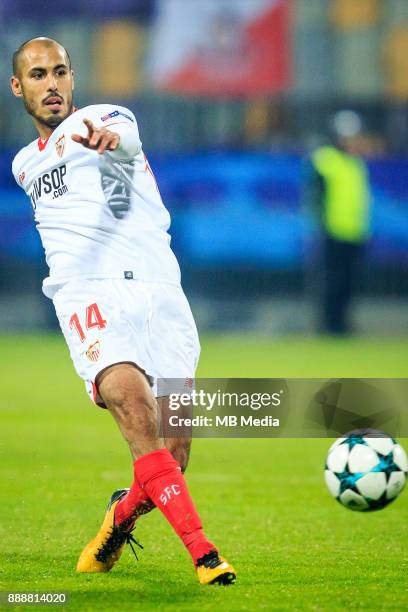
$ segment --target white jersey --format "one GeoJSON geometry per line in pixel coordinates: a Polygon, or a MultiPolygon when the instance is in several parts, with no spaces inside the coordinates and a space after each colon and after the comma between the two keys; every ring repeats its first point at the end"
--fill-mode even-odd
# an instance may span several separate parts
{"type": "Polygon", "coordinates": [[[150,167],[142,150],[137,131],[138,152],[134,157],[119,160],[109,152],[101,155],[73,141],[70,136],[75,133],[87,134],[83,119],[90,119],[96,127],[111,126],[114,132],[114,124],[127,124],[135,130],[136,120],[132,112],[123,107],[105,104],[89,106],[75,111],[58,126],[45,144],[38,139],[22,149],[15,157],[12,168],[15,179],[30,198],[34,209],[34,216],[41,238],[50,272],[43,284],[43,292],[51,298],[57,289],[69,280],[84,278],[133,278],[145,281],[162,282],[176,285],[180,284],[180,269],[170,246],[170,237],[167,231],[170,224],[170,216],[163,203],[150,167]]]}

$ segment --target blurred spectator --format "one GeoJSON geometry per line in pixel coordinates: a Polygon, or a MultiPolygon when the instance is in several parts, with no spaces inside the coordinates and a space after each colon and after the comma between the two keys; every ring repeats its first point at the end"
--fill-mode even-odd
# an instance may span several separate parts
{"type": "Polygon", "coordinates": [[[319,147],[312,155],[306,190],[307,204],[313,210],[318,221],[321,234],[318,278],[319,292],[319,330],[324,333],[343,334],[350,332],[348,310],[353,291],[360,268],[364,247],[369,237],[370,197],[369,180],[366,166],[361,156],[361,139],[362,123],[360,117],[352,111],[343,110],[334,115],[331,127],[332,141],[330,145],[319,147]]]}

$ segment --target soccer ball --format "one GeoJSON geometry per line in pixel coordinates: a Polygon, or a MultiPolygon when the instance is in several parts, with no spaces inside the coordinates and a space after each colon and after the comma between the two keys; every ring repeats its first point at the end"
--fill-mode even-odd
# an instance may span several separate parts
{"type": "Polygon", "coordinates": [[[329,450],[325,467],[325,480],[330,493],[343,505],[347,508],[358,511],[370,511],[382,509],[395,499],[405,486],[408,469],[408,461],[406,453],[396,440],[384,433],[376,430],[365,429],[353,431],[336,440],[329,450]]]}

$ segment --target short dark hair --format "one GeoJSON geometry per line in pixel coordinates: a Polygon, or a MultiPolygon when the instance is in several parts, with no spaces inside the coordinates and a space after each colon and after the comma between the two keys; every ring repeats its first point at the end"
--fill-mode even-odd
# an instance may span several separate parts
{"type": "Polygon", "coordinates": [[[12,62],[13,74],[16,75],[18,71],[18,66],[20,57],[26,46],[32,42],[37,40],[41,41],[42,40],[49,42],[54,43],[60,46],[64,51],[66,55],[68,62],[69,69],[71,69],[71,59],[69,54],[65,47],[60,43],[54,39],[46,37],[34,37],[22,43],[18,48],[13,54],[12,58],[12,62]]]}

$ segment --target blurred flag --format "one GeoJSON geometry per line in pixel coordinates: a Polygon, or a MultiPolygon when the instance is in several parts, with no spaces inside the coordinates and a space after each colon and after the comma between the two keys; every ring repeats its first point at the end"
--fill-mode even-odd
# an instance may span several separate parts
{"type": "Polygon", "coordinates": [[[154,87],[183,94],[202,95],[242,95],[247,96],[272,93],[286,89],[289,83],[291,63],[289,37],[290,0],[173,0],[159,0],[156,19],[154,23],[149,68],[154,87]]]}

